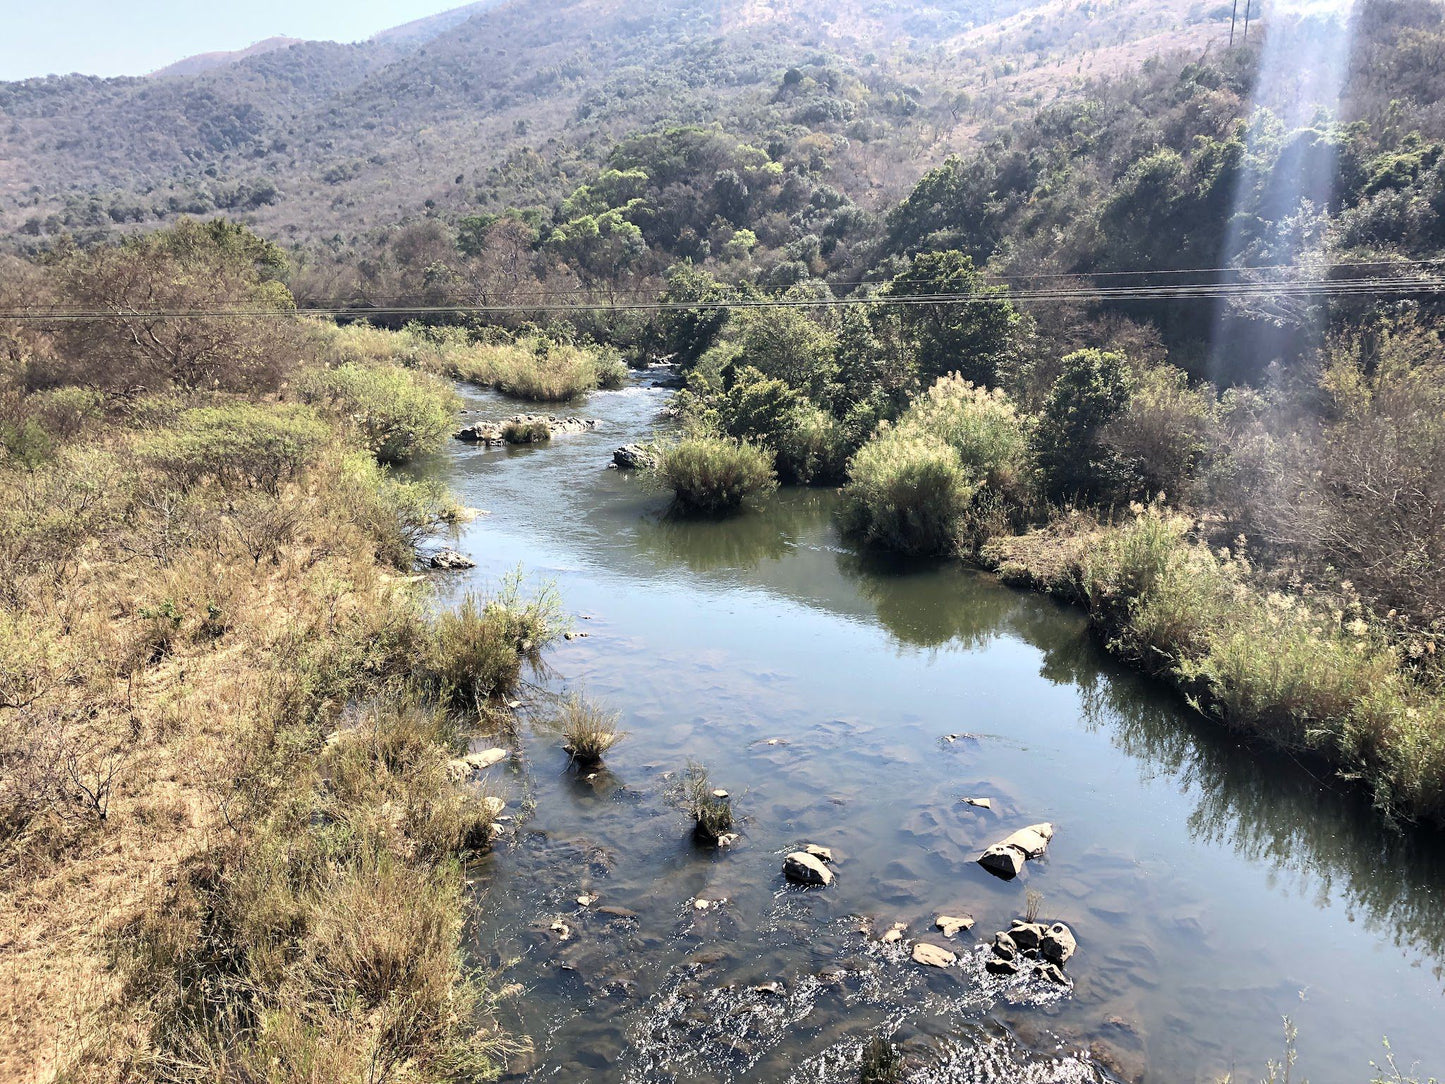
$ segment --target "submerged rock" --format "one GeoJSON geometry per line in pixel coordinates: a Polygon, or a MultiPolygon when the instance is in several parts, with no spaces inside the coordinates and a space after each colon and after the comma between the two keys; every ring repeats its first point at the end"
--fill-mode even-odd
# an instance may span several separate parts
{"type": "Polygon", "coordinates": [[[957,955],[943,947],[920,941],[915,943],[912,948],[912,958],[914,962],[927,966],[945,968],[954,965],[957,961],[957,955]]]}
{"type": "Polygon", "coordinates": [[[945,937],[950,938],[960,931],[970,930],[976,924],[971,916],[953,916],[939,915],[935,922],[936,928],[940,930],[945,937]]]}
{"type": "Polygon", "coordinates": [[[450,571],[471,569],[476,567],[475,562],[459,552],[449,549],[444,549],[430,556],[427,563],[430,568],[437,570],[450,571]]]}
{"type": "Polygon", "coordinates": [[[1059,966],[1053,963],[1043,963],[1035,967],[1035,974],[1049,981],[1059,985],[1069,985],[1070,981],[1059,966]]]}
{"type": "Polygon", "coordinates": [[[834,873],[817,857],[804,851],[789,853],[784,859],[783,872],[788,881],[806,885],[828,886],[834,878],[834,873]]]}
{"type": "Polygon", "coordinates": [[[494,818],[500,817],[506,807],[506,802],[499,797],[493,796],[485,796],[482,800],[483,804],[494,818]]]}

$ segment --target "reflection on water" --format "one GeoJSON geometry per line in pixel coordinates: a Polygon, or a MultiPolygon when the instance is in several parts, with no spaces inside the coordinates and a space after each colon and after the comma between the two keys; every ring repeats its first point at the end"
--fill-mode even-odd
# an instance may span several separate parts
{"type": "MultiPolygon", "coordinates": [[[[484,893],[469,944],[477,960],[525,986],[508,1022],[534,1039],[538,1053],[516,1072],[535,1080],[837,1082],[856,1080],[856,1051],[879,1029],[905,1043],[917,1081],[1211,1080],[1234,1066],[1246,1076],[1280,1053],[1280,1017],[1289,1013],[1300,1027],[1300,1072],[1317,1084],[1366,1079],[1384,1034],[1405,1057],[1440,1072],[1445,853],[1429,836],[1388,830],[1357,793],[1317,780],[1307,766],[1247,746],[1100,655],[1077,613],[950,565],[909,563],[856,553],[836,535],[832,494],[786,491],[760,510],[727,522],[679,521],[640,479],[603,468],[614,446],[649,434],[661,397],[637,390],[593,396],[584,412],[605,422],[600,431],[523,452],[455,450],[449,477],[466,504],[489,509],[458,541],[480,564],[474,578],[443,581],[457,592],[520,564],[555,581],[587,636],[561,646],[552,661],[558,676],[619,710],[628,736],[593,779],[576,771],[543,726],[526,729],[523,771],[502,778],[536,807],[473,877],[484,893]],[[1080,938],[1071,991],[988,976],[981,965],[988,936],[1024,909],[1026,888],[1043,893],[1042,916],[1069,922],[1080,938]],[[743,843],[724,853],[698,851],[666,791],[689,757],[704,761],[743,817],[743,843]],[[1011,884],[995,880],[973,863],[979,850],[1020,825],[1047,818],[1059,827],[1048,855],[1011,884]],[[927,972],[875,936],[896,921],[929,940],[936,915],[971,912],[979,926],[950,943],[959,965],[927,972]],[[823,892],[792,889],[780,877],[781,855],[807,841],[834,848],[838,881],[823,892]],[[961,804],[965,796],[990,796],[992,812],[961,804]]],[[[475,395],[477,409],[509,409],[475,395]]]]}

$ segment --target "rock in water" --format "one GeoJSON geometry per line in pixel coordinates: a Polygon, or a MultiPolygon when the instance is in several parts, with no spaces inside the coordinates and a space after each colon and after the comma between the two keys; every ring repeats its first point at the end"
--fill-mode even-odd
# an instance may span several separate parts
{"type": "Polygon", "coordinates": [[[963,804],[987,810],[991,810],[991,799],[987,798],[973,797],[962,799],[963,804]]]}
{"type": "Polygon", "coordinates": [[[832,863],[833,856],[830,848],[825,847],[810,843],[805,846],[805,852],[819,859],[825,863],[832,863]]]}
{"type": "Polygon", "coordinates": [[[1036,966],[1035,973],[1039,976],[1058,985],[1068,985],[1070,981],[1058,965],[1051,963],[1047,963],[1036,966]]]}
{"type": "Polygon", "coordinates": [[[966,931],[972,929],[975,920],[970,916],[938,916],[935,925],[945,937],[951,938],[961,930],[966,931]]]}
{"type": "Polygon", "coordinates": [[[944,968],[954,965],[957,961],[957,956],[952,952],[939,946],[924,942],[916,942],[912,949],[912,959],[917,963],[928,966],[944,968]]]}
{"type": "Polygon", "coordinates": [[[494,818],[500,816],[504,811],[506,807],[505,801],[499,797],[491,796],[486,796],[482,800],[485,807],[494,818]]]}
{"type": "Polygon", "coordinates": [[[1046,823],[1041,823],[1018,830],[1002,841],[988,848],[979,858],[978,862],[991,872],[1005,879],[1016,877],[1022,870],[1025,860],[1039,858],[1044,854],[1054,833],[1053,825],[1046,823]]]}
{"type": "Polygon", "coordinates": [[[907,928],[906,922],[896,922],[881,936],[880,942],[884,944],[893,944],[902,940],[907,928]]]}
{"type": "Polygon", "coordinates": [[[999,844],[989,848],[978,859],[979,864],[992,873],[1005,879],[1015,878],[1022,871],[1025,861],[1025,854],[1014,848],[999,844]]]}
{"type": "Polygon", "coordinates": [[[483,770],[503,761],[509,758],[507,750],[498,747],[467,755],[463,760],[474,770],[483,770]]]}
{"type": "Polygon", "coordinates": [[[472,569],[476,567],[475,562],[455,550],[444,549],[431,556],[428,562],[429,568],[447,571],[472,569]]]}
{"type": "Polygon", "coordinates": [[[990,974],[1006,976],[1018,975],[1020,965],[1014,960],[995,956],[989,958],[985,963],[985,968],[990,974]]]}
{"type": "Polygon", "coordinates": [[[1044,925],[1037,923],[1031,923],[1021,920],[1015,920],[1007,934],[1015,944],[1022,950],[1036,950],[1046,931],[1044,925]]]}
{"type": "Polygon", "coordinates": [[[1062,923],[1055,923],[1046,930],[1039,943],[1039,955],[1054,964],[1061,966],[1065,964],[1077,949],[1077,942],[1069,927],[1062,923]]]}
{"type": "Polygon", "coordinates": [[[642,446],[638,444],[627,444],[614,451],[611,466],[616,469],[627,470],[645,470],[653,468],[656,463],[655,458],[642,446]]]}
{"type": "Polygon", "coordinates": [[[817,857],[804,851],[789,853],[784,859],[783,870],[785,877],[792,882],[807,885],[828,886],[834,878],[833,872],[817,857]]]}
{"type": "Polygon", "coordinates": [[[1053,825],[1046,823],[1041,823],[1024,828],[1006,838],[1001,845],[1019,849],[1028,859],[1036,859],[1044,854],[1053,835],[1053,825]]]}

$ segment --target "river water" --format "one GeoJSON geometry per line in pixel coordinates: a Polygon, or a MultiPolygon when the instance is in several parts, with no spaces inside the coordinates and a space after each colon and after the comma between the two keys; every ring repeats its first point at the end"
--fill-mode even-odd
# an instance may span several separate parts
{"type": "MultiPolygon", "coordinates": [[[[571,768],[555,737],[535,720],[522,728],[518,758],[490,771],[517,818],[512,834],[469,873],[478,908],[465,945],[471,962],[522,991],[500,1009],[505,1026],[532,1039],[535,1053],[512,1064],[512,1079],[614,1082],[856,1082],[858,1048],[879,1031],[904,1044],[912,1081],[1213,1081],[1229,1071],[1251,1082],[1284,1053],[1283,1017],[1299,1029],[1296,1082],[1366,1082],[1387,1036],[1403,1065],[1445,1072],[1445,847],[1428,833],[1390,831],[1356,793],[1319,780],[1319,769],[1239,743],[1101,654],[1078,612],[948,563],[903,562],[858,552],[837,534],[832,493],[785,490],[753,511],[718,523],[677,520],[641,477],[606,468],[613,447],[654,433],[667,393],[643,380],[623,391],[596,393],[574,411],[604,423],[597,431],[536,448],[483,450],[458,444],[446,455],[446,477],[463,504],[487,510],[456,538],[478,569],[439,580],[443,602],[492,587],[519,565],[531,580],[554,582],[580,634],[551,653],[547,690],[579,690],[618,712],[627,735],[593,779],[571,768]],[[991,935],[1024,911],[1027,890],[1043,894],[1038,915],[1070,924],[1081,946],[1067,967],[1073,988],[987,976],[982,965],[991,935]],[[705,765],[741,816],[743,841],[724,852],[697,848],[669,791],[690,759],[705,765]],[[1019,827],[1042,820],[1057,825],[1048,854],[1007,883],[976,865],[977,852],[1019,827]],[[782,855],[808,842],[834,850],[835,884],[805,891],[783,882],[782,855]],[[949,947],[961,960],[944,971],[913,964],[906,948],[915,937],[949,947]],[[937,914],[972,914],[977,927],[946,942],[931,926],[937,914]],[[882,945],[876,936],[898,921],[908,925],[902,944],[882,945]],[[991,811],[962,804],[963,797],[990,797],[991,811]]],[[[516,405],[467,389],[467,408],[483,418],[512,414],[516,405]]]]}

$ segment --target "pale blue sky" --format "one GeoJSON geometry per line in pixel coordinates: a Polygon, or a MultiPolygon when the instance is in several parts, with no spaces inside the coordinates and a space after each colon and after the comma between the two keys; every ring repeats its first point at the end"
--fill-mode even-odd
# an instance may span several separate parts
{"type": "Polygon", "coordinates": [[[276,35],[353,42],[393,26],[462,5],[466,0],[227,0],[197,3],[189,0],[6,0],[0,19],[0,81],[48,74],[79,72],[98,75],[140,75],[196,53],[243,48],[259,40],[276,35]]]}

